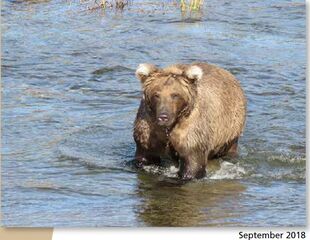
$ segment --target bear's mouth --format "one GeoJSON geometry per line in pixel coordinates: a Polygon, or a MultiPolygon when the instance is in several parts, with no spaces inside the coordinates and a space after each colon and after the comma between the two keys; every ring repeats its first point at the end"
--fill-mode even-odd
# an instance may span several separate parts
{"type": "Polygon", "coordinates": [[[163,120],[158,119],[157,124],[162,127],[166,127],[166,128],[171,126],[173,123],[173,121],[169,120],[170,119],[166,120],[167,119],[163,120]]]}
{"type": "Polygon", "coordinates": [[[169,118],[168,114],[164,113],[163,113],[159,115],[157,119],[159,124],[159,125],[163,124],[167,124],[165,123],[169,122],[169,118]]]}

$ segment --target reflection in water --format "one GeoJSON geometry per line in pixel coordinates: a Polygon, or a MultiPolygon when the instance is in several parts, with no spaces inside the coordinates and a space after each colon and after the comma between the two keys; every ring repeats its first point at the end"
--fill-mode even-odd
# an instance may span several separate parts
{"type": "Polygon", "coordinates": [[[225,225],[225,219],[231,226],[233,223],[233,219],[238,217],[242,212],[238,205],[239,200],[242,196],[241,193],[247,188],[237,181],[200,181],[183,184],[168,180],[160,181],[151,175],[139,174],[138,179],[138,193],[143,202],[138,210],[138,217],[148,226],[196,226],[225,225]]]}

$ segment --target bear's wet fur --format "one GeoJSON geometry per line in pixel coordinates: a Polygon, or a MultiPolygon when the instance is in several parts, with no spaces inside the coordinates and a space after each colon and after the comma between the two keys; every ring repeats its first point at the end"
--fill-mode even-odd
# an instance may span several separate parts
{"type": "Polygon", "coordinates": [[[189,180],[193,178],[200,178],[205,177],[207,161],[213,158],[217,158],[229,154],[237,154],[238,139],[244,128],[246,116],[246,98],[240,84],[232,74],[222,68],[206,63],[194,63],[192,64],[177,64],[161,69],[151,64],[140,64],[136,71],[136,76],[142,83],[143,95],[134,125],[134,138],[136,145],[135,163],[137,167],[152,164],[160,164],[161,158],[168,157],[178,163],[179,169],[178,175],[183,180],[189,180]]]}

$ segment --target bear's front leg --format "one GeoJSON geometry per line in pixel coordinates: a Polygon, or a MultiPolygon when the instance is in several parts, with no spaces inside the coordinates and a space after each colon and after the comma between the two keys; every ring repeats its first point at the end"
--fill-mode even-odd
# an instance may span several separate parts
{"type": "Polygon", "coordinates": [[[142,146],[137,145],[136,149],[135,158],[135,166],[138,168],[142,168],[143,166],[152,164],[159,165],[161,160],[159,156],[156,156],[150,153],[146,150],[141,147],[142,146]]]}
{"type": "Polygon", "coordinates": [[[198,178],[196,179],[202,178],[205,176],[206,172],[205,168],[206,168],[205,160],[205,156],[200,154],[194,153],[184,156],[180,156],[179,161],[180,161],[179,166],[180,166],[178,174],[181,180],[190,180],[194,178],[198,178]]]}

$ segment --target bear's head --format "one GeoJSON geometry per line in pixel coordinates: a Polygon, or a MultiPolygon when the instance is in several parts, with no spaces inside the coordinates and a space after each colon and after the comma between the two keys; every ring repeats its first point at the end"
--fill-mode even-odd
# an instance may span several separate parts
{"type": "Polygon", "coordinates": [[[164,127],[169,128],[175,124],[179,118],[189,115],[194,105],[195,97],[197,93],[197,81],[202,78],[203,72],[199,66],[193,65],[174,65],[164,69],[161,69],[151,64],[140,64],[136,71],[137,78],[140,79],[142,85],[144,96],[144,100],[149,114],[158,125],[164,127]]]}

